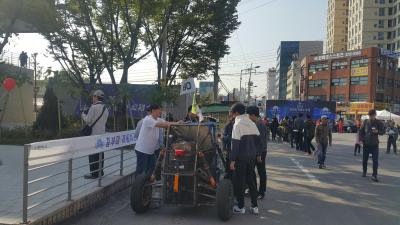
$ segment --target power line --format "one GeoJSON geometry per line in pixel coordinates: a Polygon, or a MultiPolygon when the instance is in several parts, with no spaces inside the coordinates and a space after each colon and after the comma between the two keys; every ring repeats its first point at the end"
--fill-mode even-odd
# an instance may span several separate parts
{"type": "Polygon", "coordinates": [[[279,0],[271,0],[271,1],[264,3],[248,10],[244,12],[237,14],[239,15],[243,15],[252,11],[260,8],[275,2],[279,0]]]}

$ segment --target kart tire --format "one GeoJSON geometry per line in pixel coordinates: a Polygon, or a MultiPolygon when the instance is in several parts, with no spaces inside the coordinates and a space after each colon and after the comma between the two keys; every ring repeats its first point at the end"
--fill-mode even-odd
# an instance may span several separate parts
{"type": "Polygon", "coordinates": [[[144,174],[142,174],[137,176],[134,180],[131,188],[130,203],[132,210],[136,212],[138,214],[144,213],[149,209],[151,201],[152,193],[152,187],[150,186],[145,187],[148,182],[148,178],[149,177],[144,174]]]}
{"type": "Polygon", "coordinates": [[[231,218],[233,214],[234,194],[233,184],[232,184],[231,180],[227,179],[222,179],[219,183],[217,187],[216,198],[216,204],[218,217],[223,221],[227,221],[231,218]]]}

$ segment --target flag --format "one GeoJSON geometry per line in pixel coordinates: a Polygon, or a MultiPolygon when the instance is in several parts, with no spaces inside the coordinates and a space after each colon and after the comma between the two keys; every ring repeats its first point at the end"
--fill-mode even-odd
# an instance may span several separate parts
{"type": "Polygon", "coordinates": [[[201,122],[205,119],[204,118],[202,114],[201,110],[197,104],[196,101],[196,93],[194,93],[193,96],[192,104],[192,108],[191,113],[196,114],[199,118],[199,122],[201,122]]]}

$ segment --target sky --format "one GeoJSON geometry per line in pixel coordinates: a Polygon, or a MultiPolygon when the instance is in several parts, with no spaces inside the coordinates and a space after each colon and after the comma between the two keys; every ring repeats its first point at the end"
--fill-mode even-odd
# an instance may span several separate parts
{"type": "MultiPolygon", "coordinates": [[[[241,21],[241,25],[232,35],[228,42],[231,48],[230,53],[221,62],[220,76],[223,83],[230,89],[239,88],[240,82],[240,71],[251,66],[261,66],[257,70],[257,74],[251,76],[255,86],[253,95],[258,96],[265,96],[266,82],[266,72],[268,68],[275,67],[276,63],[276,51],[279,45],[280,41],[298,41],[325,40],[326,32],[326,17],[328,0],[242,0],[239,4],[238,9],[239,21],[241,21]]],[[[38,61],[44,68],[51,67],[54,71],[61,68],[46,51],[47,45],[47,41],[37,34],[22,34],[12,40],[5,50],[17,54],[22,51],[30,53],[38,52],[38,61]]],[[[151,55],[146,59],[134,65],[129,72],[129,82],[134,83],[152,83],[151,81],[156,79],[156,68],[155,61],[151,55]]],[[[248,75],[244,75],[243,79],[242,88],[249,78],[248,75]]]]}

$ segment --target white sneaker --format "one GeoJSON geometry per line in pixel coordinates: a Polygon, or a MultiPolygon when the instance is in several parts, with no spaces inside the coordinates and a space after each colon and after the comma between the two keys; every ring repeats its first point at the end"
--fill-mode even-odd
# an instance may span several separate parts
{"type": "Polygon", "coordinates": [[[259,210],[258,207],[250,207],[250,213],[255,215],[259,214],[259,210]]]}
{"type": "Polygon", "coordinates": [[[245,214],[245,208],[243,207],[244,208],[239,208],[236,204],[233,208],[233,213],[240,214],[245,214]]]}

